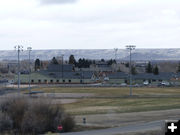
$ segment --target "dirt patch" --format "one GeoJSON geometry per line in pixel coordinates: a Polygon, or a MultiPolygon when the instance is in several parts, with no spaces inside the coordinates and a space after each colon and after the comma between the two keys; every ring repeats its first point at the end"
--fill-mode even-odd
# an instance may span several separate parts
{"type": "Polygon", "coordinates": [[[90,111],[94,112],[94,110],[99,111],[105,111],[118,109],[118,107],[110,106],[94,106],[90,107],[86,107],[80,108],[76,109],[78,108],[72,109],[70,109],[69,112],[75,112],[73,113],[81,111],[86,112],[92,112],[90,111]]]}
{"type": "Polygon", "coordinates": [[[77,99],[54,99],[52,100],[53,104],[67,104],[77,102],[77,99]]]}
{"type": "Polygon", "coordinates": [[[44,97],[48,97],[63,98],[81,98],[92,97],[96,94],[90,93],[40,93],[38,94],[35,95],[41,97],[41,96],[44,97]]]}

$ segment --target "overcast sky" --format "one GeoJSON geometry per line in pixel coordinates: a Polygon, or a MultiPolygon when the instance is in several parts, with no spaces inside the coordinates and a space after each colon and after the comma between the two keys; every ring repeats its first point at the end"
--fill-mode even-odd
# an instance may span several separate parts
{"type": "Polygon", "coordinates": [[[131,44],[135,45],[139,48],[180,48],[180,0],[0,0],[0,50],[12,50],[14,46],[20,44],[25,47],[30,46],[34,49],[103,49],[122,48],[126,45],[131,44]]]}

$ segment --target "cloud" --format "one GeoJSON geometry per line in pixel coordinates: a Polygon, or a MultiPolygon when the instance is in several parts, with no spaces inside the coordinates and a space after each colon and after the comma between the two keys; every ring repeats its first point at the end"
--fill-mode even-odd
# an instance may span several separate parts
{"type": "Polygon", "coordinates": [[[78,0],[40,0],[41,4],[63,4],[74,3],[78,0]]]}
{"type": "Polygon", "coordinates": [[[150,1],[138,0],[65,0],[16,0],[16,2],[11,2],[11,0],[8,0],[0,2],[0,9],[4,12],[0,12],[0,34],[1,44],[5,44],[0,49],[12,48],[12,44],[14,44],[18,41],[28,41],[32,42],[32,48],[49,48],[53,49],[58,48],[106,48],[123,47],[127,44],[135,44],[139,47],[143,48],[150,47],[178,47],[180,31],[180,8],[179,10],[180,0],[154,0],[150,1]]]}

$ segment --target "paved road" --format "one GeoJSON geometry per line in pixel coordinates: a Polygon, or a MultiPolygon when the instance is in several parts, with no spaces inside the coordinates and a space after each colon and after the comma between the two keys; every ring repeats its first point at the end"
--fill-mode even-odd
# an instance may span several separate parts
{"type": "Polygon", "coordinates": [[[164,122],[163,120],[159,121],[155,121],[143,124],[131,125],[123,127],[112,128],[99,130],[86,131],[80,132],[68,133],[64,133],[60,135],[114,135],[122,133],[134,132],[154,130],[159,130],[163,128],[164,122]]]}

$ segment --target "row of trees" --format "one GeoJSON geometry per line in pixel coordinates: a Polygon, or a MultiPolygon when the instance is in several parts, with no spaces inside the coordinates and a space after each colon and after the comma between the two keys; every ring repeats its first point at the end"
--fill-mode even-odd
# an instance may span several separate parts
{"type": "MultiPolygon", "coordinates": [[[[77,61],[75,60],[74,55],[70,55],[69,60],[68,64],[69,62],[69,64],[73,64],[76,66],[74,67],[83,68],[89,68],[91,64],[96,64],[96,61],[95,60],[83,59],[85,58],[81,59],[81,58],[77,61]]],[[[101,59],[101,62],[107,62],[108,65],[116,64],[116,61],[112,59],[111,59],[107,61],[106,61],[103,59],[101,59]]]]}
{"type": "Polygon", "coordinates": [[[177,72],[180,73],[180,63],[179,63],[177,72]]]}
{"type": "MultiPolygon", "coordinates": [[[[76,60],[74,56],[75,55],[70,55],[69,60],[64,62],[66,63],[75,65],[75,67],[82,68],[89,68],[91,64],[95,64],[96,62],[95,60],[83,59],[85,58],[81,59],[81,57],[77,62],[76,60]]],[[[146,73],[154,73],[156,75],[160,74],[159,73],[159,69],[157,65],[153,66],[149,61],[148,66],[147,64],[145,71],[146,69],[146,73]]],[[[37,71],[37,70],[42,68],[47,65],[47,62],[43,62],[39,60],[41,59],[36,59],[35,62],[35,71],[37,71]]],[[[101,59],[101,62],[105,62],[109,65],[116,64],[116,60],[111,59],[107,61],[106,61],[103,59],[101,59]]],[[[50,63],[53,64],[61,64],[62,62],[61,60],[60,62],[54,57],[53,57],[50,63]]],[[[137,72],[135,67],[133,65],[131,69],[132,74],[136,74],[137,72]]],[[[180,62],[177,68],[177,72],[180,72],[180,62]]],[[[129,63],[127,63],[124,65],[128,68],[129,67],[129,63]]]]}
{"type": "Polygon", "coordinates": [[[157,65],[154,67],[152,66],[150,62],[149,62],[146,68],[146,73],[154,73],[156,75],[160,74],[159,73],[159,69],[157,65]]]}
{"type": "MultiPolygon", "coordinates": [[[[150,62],[149,62],[147,66],[146,67],[146,73],[155,73],[153,74],[158,75],[159,73],[159,69],[157,65],[154,67],[152,66],[150,62]]],[[[133,75],[137,74],[137,71],[135,66],[132,66],[131,68],[131,72],[133,75]]],[[[125,65],[128,69],[129,67],[129,63],[125,63],[125,65]]]]}
{"type": "MultiPolygon", "coordinates": [[[[83,58],[80,58],[77,62],[76,59],[75,60],[74,55],[70,55],[69,60],[67,61],[65,61],[65,63],[72,64],[76,67],[81,68],[89,68],[91,64],[95,64],[96,62],[95,60],[91,60],[83,58]]],[[[40,59],[36,59],[35,62],[35,71],[36,71],[42,68],[43,67],[43,63],[44,62],[40,61],[40,59]]],[[[52,64],[56,64],[54,65],[58,64],[62,64],[62,61],[58,61],[54,56],[50,62],[52,64]]],[[[101,59],[101,62],[107,62],[108,65],[111,65],[116,63],[116,61],[112,59],[111,59],[107,61],[106,61],[103,59],[101,59]]]]}

